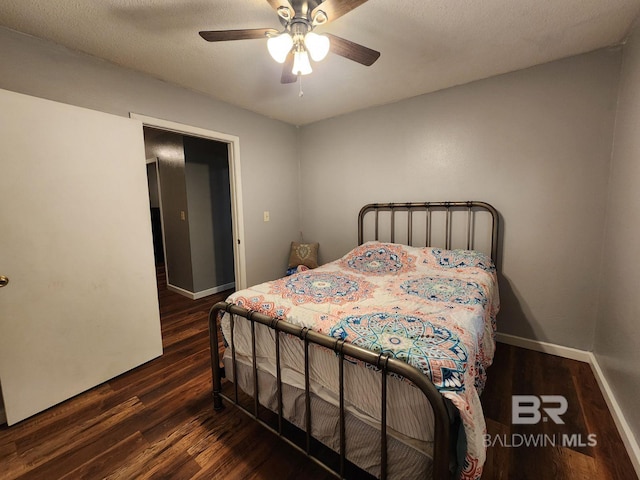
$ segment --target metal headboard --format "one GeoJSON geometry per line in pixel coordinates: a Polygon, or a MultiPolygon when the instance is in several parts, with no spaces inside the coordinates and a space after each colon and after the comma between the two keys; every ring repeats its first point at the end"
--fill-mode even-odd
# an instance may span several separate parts
{"type": "Polygon", "coordinates": [[[432,215],[433,211],[444,211],[444,223],[445,241],[442,247],[446,249],[451,249],[454,234],[453,227],[453,214],[458,215],[466,213],[466,249],[474,249],[475,231],[474,212],[479,211],[488,212],[491,216],[491,227],[490,254],[493,261],[497,262],[499,216],[497,210],[491,205],[485,202],[477,201],[462,201],[458,202],[424,202],[392,203],[379,203],[367,204],[360,210],[358,218],[358,244],[362,245],[364,241],[364,220],[367,213],[374,212],[374,240],[379,240],[380,222],[380,211],[390,211],[390,242],[395,243],[396,223],[396,212],[407,212],[407,229],[406,236],[408,245],[413,245],[414,231],[414,212],[423,212],[426,217],[425,229],[426,247],[432,246],[432,230],[434,221],[432,215]]]}

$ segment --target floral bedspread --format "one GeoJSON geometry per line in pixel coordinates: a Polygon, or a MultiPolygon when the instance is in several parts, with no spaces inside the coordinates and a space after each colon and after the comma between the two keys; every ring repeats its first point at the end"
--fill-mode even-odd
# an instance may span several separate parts
{"type": "Polygon", "coordinates": [[[499,307],[498,289],[495,268],[490,258],[476,251],[410,247],[398,244],[370,242],[356,248],[340,259],[320,267],[234,293],[227,300],[240,306],[274,316],[377,352],[385,352],[416,367],[427,375],[441,393],[453,403],[459,411],[466,435],[467,451],[461,475],[462,479],[478,479],[481,475],[486,454],[483,438],[486,428],[479,398],[486,379],[486,368],[492,363],[495,347],[495,320],[499,307]]]}

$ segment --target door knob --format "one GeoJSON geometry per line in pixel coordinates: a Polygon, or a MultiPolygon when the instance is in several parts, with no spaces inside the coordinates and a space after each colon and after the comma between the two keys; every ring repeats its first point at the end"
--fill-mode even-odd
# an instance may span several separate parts
{"type": "Polygon", "coordinates": [[[0,288],[6,286],[9,282],[9,278],[3,275],[0,275],[0,288]]]}

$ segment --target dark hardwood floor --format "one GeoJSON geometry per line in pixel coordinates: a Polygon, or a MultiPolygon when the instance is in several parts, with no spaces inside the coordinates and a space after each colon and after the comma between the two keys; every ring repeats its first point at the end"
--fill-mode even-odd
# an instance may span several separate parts
{"type": "MultiPolygon", "coordinates": [[[[488,372],[487,386],[481,398],[486,421],[488,438],[491,443],[487,450],[487,458],[483,480],[503,479],[518,480],[537,479],[631,480],[638,479],[589,364],[498,343],[494,362],[488,372]],[[543,415],[539,423],[530,425],[520,424],[512,425],[512,395],[561,395],[567,400],[567,411],[560,417],[564,424],[558,424],[543,415]]],[[[549,407],[558,407],[554,402],[549,407]]]]}
{"type": "MultiPolygon", "coordinates": [[[[327,473],[236,409],[231,407],[217,413],[212,410],[207,317],[211,305],[227,296],[228,291],[195,302],[168,290],[159,272],[159,294],[164,350],[163,356],[14,426],[0,426],[0,479],[7,479],[264,479],[331,479],[327,473]]],[[[597,446],[489,447],[484,479],[636,479],[634,472],[589,366],[585,364],[499,344],[483,398],[489,436],[520,434],[596,434],[597,446]],[[511,393],[534,395],[564,395],[570,408],[562,418],[566,424],[511,425],[511,393]]]]}
{"type": "Polygon", "coordinates": [[[331,476],[235,408],[226,408],[220,412],[214,412],[212,407],[210,363],[207,316],[212,304],[225,299],[229,291],[194,301],[167,290],[162,270],[158,276],[164,355],[76,397],[11,427],[0,426],[0,479],[7,479],[213,479],[327,479],[331,476]]]}

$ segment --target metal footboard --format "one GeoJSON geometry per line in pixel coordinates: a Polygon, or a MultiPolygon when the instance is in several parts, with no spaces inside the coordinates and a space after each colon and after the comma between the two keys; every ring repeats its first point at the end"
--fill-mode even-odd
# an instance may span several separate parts
{"type": "Polygon", "coordinates": [[[350,357],[374,366],[381,370],[381,440],[380,449],[381,479],[386,479],[388,468],[387,439],[387,374],[393,373],[408,379],[421,390],[431,405],[434,416],[434,445],[432,471],[434,480],[451,479],[449,468],[452,456],[451,429],[452,422],[443,397],[424,374],[409,364],[383,354],[379,354],[345,342],[258,312],[249,310],[224,302],[219,302],[212,307],[209,316],[209,325],[213,387],[214,408],[218,410],[223,408],[222,399],[232,402],[257,421],[330,472],[338,478],[345,478],[346,451],[344,389],[344,366],[345,356],[350,357]],[[323,463],[311,453],[311,401],[309,367],[309,348],[311,344],[326,348],[336,353],[339,359],[338,377],[339,387],[339,471],[335,471],[323,463]],[[305,403],[306,411],[305,424],[306,446],[302,448],[282,434],[283,409],[280,355],[280,332],[300,338],[304,342],[305,362],[305,403]],[[238,382],[234,380],[234,394],[232,398],[222,392],[222,371],[218,346],[219,321],[225,311],[231,314],[231,338],[227,339],[231,350],[232,366],[235,374],[237,366],[233,334],[234,321],[233,314],[248,319],[251,323],[252,366],[253,370],[253,411],[241,405],[238,399],[238,382]],[[274,428],[259,417],[258,371],[256,357],[256,322],[275,330],[276,372],[278,412],[278,429],[274,428]]]}

